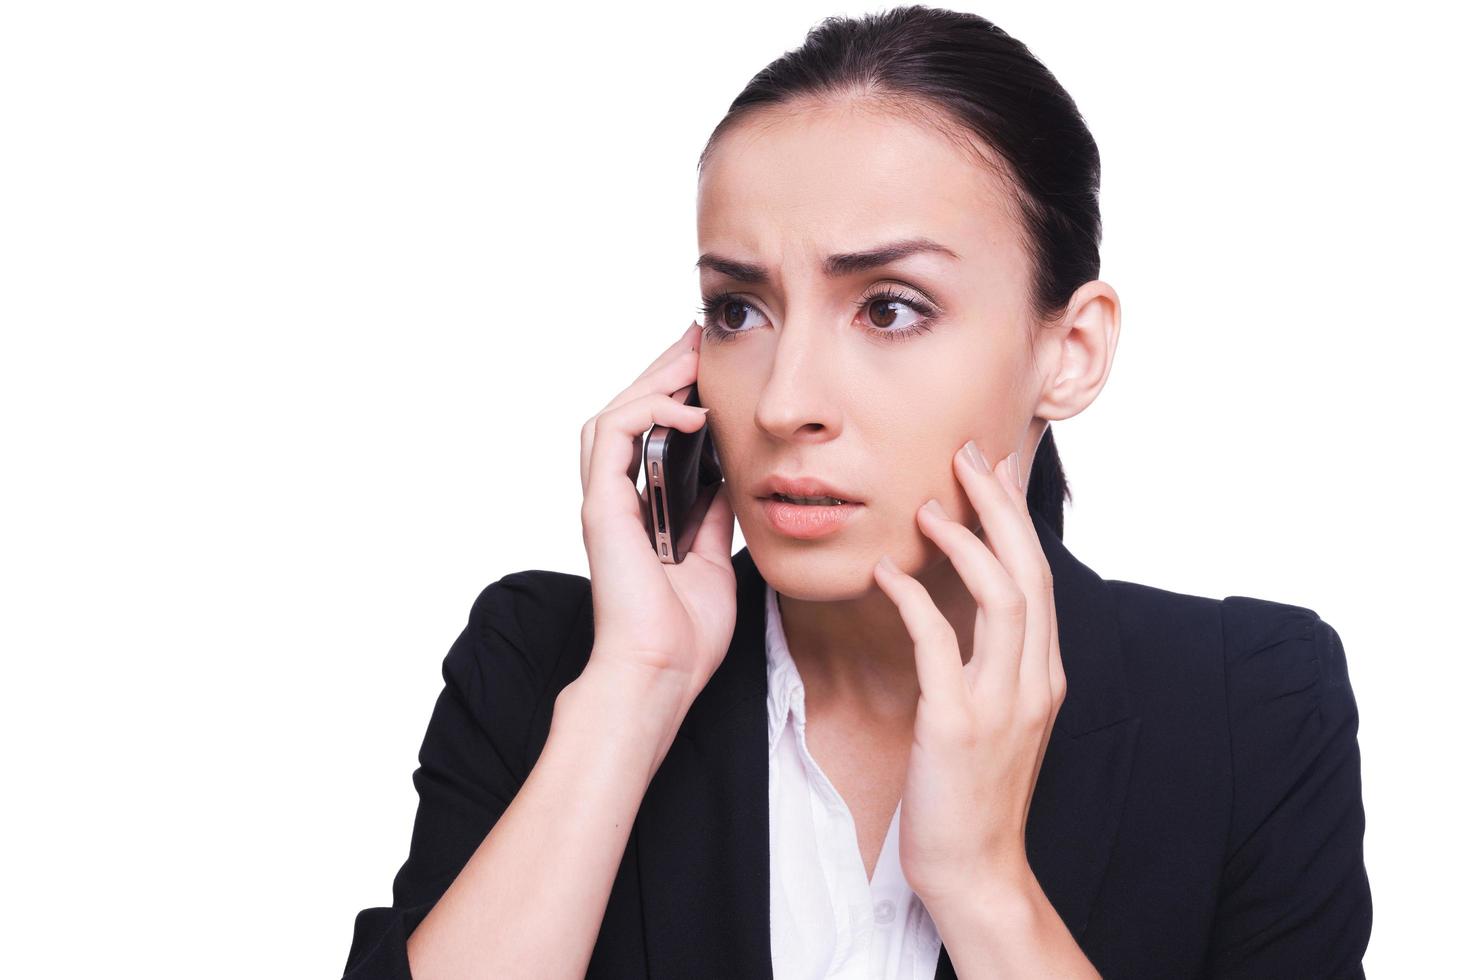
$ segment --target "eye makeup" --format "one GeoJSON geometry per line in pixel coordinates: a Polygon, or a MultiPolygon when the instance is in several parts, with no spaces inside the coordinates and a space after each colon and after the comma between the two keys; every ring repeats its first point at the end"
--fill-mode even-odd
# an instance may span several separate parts
{"type": "MultiPolygon", "coordinates": [[[[884,343],[894,343],[911,339],[922,333],[930,331],[941,311],[917,296],[890,286],[863,295],[854,305],[858,313],[875,304],[906,306],[919,315],[920,319],[902,328],[866,327],[865,332],[884,343]]],[[[704,319],[704,336],[716,342],[725,342],[751,330],[731,329],[723,325],[723,312],[727,306],[737,305],[755,308],[733,292],[719,292],[705,297],[697,311],[704,319]]]]}

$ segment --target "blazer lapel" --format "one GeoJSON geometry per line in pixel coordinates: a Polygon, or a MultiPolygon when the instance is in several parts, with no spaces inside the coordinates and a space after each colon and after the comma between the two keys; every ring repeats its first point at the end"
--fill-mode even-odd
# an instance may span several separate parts
{"type": "MultiPolygon", "coordinates": [[[[737,623],[727,656],[691,707],[644,799],[634,828],[650,978],[724,976],[770,980],[768,738],[766,712],[764,581],[745,547],[732,558],[737,580],[737,623]]],[[[1040,885],[1078,942],[1085,930],[1118,827],[1139,721],[1129,703],[1115,612],[1104,582],[1065,548],[1044,520],[1032,515],[1054,577],[1060,647],[1068,685],[1041,768],[1026,827],[1027,855],[1040,885]]],[[[945,947],[940,949],[937,980],[958,980],[945,947]]]]}

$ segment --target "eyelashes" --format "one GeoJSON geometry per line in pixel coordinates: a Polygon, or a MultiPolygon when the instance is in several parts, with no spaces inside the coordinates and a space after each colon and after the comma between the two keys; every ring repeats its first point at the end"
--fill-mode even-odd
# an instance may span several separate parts
{"type": "MultiPolygon", "coordinates": [[[[905,305],[919,315],[920,319],[902,328],[872,326],[865,328],[867,333],[886,343],[905,341],[931,330],[938,311],[919,297],[890,287],[865,295],[854,304],[859,313],[876,303],[905,305]]],[[[722,316],[727,306],[735,304],[754,310],[753,305],[744,301],[736,293],[720,292],[703,298],[703,303],[696,310],[704,319],[704,336],[720,343],[751,331],[744,329],[730,329],[722,325],[722,316]]]]}

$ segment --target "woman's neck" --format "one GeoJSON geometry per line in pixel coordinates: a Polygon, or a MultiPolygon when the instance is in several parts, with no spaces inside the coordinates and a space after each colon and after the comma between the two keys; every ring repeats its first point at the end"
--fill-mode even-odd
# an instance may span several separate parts
{"type": "MultiPolygon", "coordinates": [[[[777,595],[786,642],[806,690],[807,710],[850,711],[895,722],[913,718],[919,691],[912,639],[894,603],[875,583],[867,595],[848,600],[823,602],[805,601],[777,595]]],[[[964,663],[971,654],[977,604],[952,565],[946,558],[916,576],[954,629],[964,663]]]]}

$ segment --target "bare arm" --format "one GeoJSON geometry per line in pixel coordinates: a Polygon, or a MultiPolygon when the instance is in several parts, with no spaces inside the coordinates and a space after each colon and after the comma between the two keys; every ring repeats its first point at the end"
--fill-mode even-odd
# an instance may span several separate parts
{"type": "Polygon", "coordinates": [[[687,710],[684,682],[675,675],[593,657],[582,675],[558,694],[547,742],[519,792],[439,901],[408,939],[408,956],[414,980],[521,976],[584,977],[632,825],[644,795],[687,710]]]}

